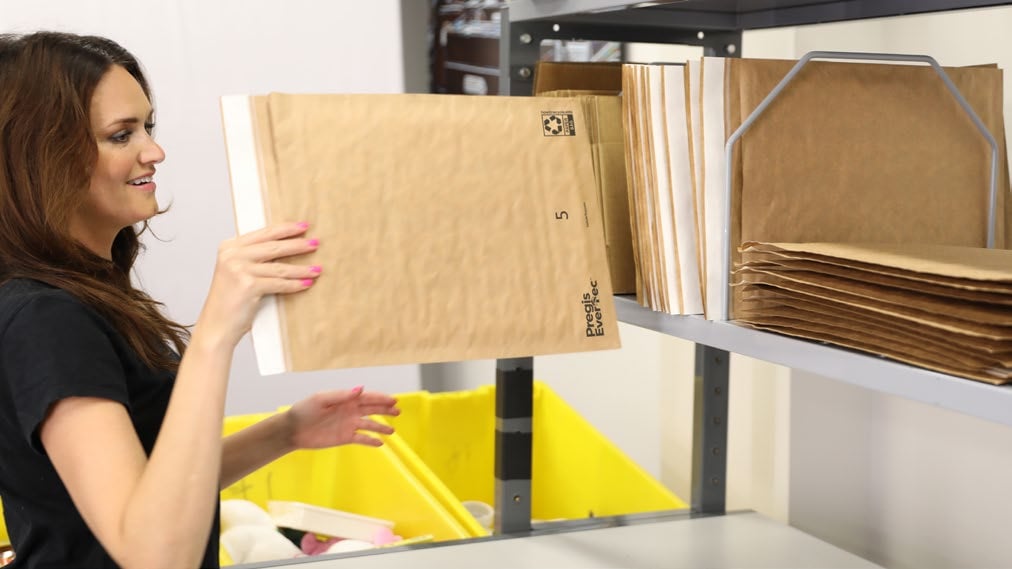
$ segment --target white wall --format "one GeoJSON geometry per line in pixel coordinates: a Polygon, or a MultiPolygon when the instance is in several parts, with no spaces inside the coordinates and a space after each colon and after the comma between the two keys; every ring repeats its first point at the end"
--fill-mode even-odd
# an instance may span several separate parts
{"type": "MultiPolygon", "coordinates": [[[[235,231],[217,99],[223,94],[277,92],[395,92],[424,90],[425,73],[418,74],[418,61],[424,62],[425,18],[418,18],[417,0],[406,0],[411,28],[406,35],[421,45],[403,45],[401,3],[397,0],[372,0],[368,2],[316,0],[137,0],[45,1],[24,0],[0,2],[0,29],[6,32],[51,29],[106,35],[132,51],[143,63],[154,91],[158,139],[167,152],[167,160],[159,168],[159,203],[173,208],[152,223],[161,241],[147,237],[148,251],[138,263],[139,280],[154,297],[164,301],[171,316],[184,323],[192,323],[198,314],[212,274],[217,244],[235,231]],[[421,53],[406,70],[405,54],[421,53]]],[[[237,348],[226,413],[235,414],[271,409],[319,389],[363,383],[372,388],[396,392],[418,387],[417,365],[260,378],[251,345],[247,339],[237,348]]]]}

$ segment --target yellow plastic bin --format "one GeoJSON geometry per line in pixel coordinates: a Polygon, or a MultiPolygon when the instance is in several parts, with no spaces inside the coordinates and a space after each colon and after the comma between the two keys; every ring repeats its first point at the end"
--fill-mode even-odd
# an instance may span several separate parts
{"type": "MultiPolygon", "coordinates": [[[[401,460],[389,445],[378,448],[350,445],[327,449],[295,451],[252,473],[221,492],[221,499],[247,499],[265,508],[268,500],[296,501],[368,516],[395,521],[394,532],[406,538],[430,534],[438,541],[474,537],[477,533],[459,520],[466,512],[461,505],[456,512],[452,505],[432,495],[428,487],[401,460]]],[[[228,435],[268,417],[269,413],[227,417],[223,434],[228,435]]]]}
{"type": "MultiPolygon", "coordinates": [[[[638,466],[542,382],[534,382],[532,481],[532,517],[537,520],[573,519],[683,509],[687,504],[638,466]]],[[[430,470],[440,481],[433,494],[439,496],[441,487],[448,488],[457,502],[479,500],[494,506],[494,466],[495,386],[486,386],[473,390],[443,393],[417,392],[397,395],[401,416],[390,419],[400,440],[393,448],[407,464],[418,470],[430,470]]]]}
{"type": "Polygon", "coordinates": [[[9,536],[6,530],[4,522],[3,515],[2,502],[0,502],[0,546],[10,545],[9,536]]]}

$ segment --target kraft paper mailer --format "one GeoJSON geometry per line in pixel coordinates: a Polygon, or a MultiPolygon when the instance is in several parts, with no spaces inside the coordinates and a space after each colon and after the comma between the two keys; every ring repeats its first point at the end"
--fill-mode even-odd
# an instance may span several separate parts
{"type": "Polygon", "coordinates": [[[777,325],[789,325],[807,329],[831,331],[842,336],[857,338],[867,341],[873,339],[912,351],[922,350],[930,354],[928,359],[937,363],[947,362],[971,369],[993,367],[1007,368],[1012,362],[1012,355],[1005,351],[998,353],[978,352],[974,350],[956,349],[941,336],[920,334],[915,331],[896,328],[889,324],[845,316],[828,320],[824,318],[825,312],[819,308],[810,311],[803,305],[785,305],[776,308],[772,313],[763,313],[762,322],[777,325]]]}
{"type": "Polygon", "coordinates": [[[689,60],[684,67],[686,90],[686,120],[688,131],[687,135],[690,141],[689,149],[692,195],[695,217],[694,226],[696,237],[696,259],[701,303],[704,310],[706,305],[706,287],[705,276],[706,272],[705,241],[706,237],[705,226],[705,205],[703,199],[703,139],[701,109],[701,69],[699,60],[689,60]]]}
{"type": "Polygon", "coordinates": [[[1012,265],[1012,251],[958,246],[836,243],[745,243],[741,248],[741,260],[733,275],[739,303],[736,320],[750,326],[867,351],[943,372],[998,384],[1012,381],[1012,265]]]}
{"type": "Polygon", "coordinates": [[[579,100],[435,95],[274,95],[224,97],[222,107],[237,223],[240,233],[279,221],[307,221],[322,245],[312,255],[291,260],[324,266],[317,283],[301,294],[266,298],[253,326],[253,338],[261,373],[379,365],[515,357],[619,347],[619,341],[585,121],[579,100]]]}
{"type": "Polygon", "coordinates": [[[658,203],[655,189],[657,185],[653,133],[650,117],[651,93],[647,66],[637,66],[637,81],[639,85],[637,103],[639,107],[639,125],[641,136],[641,155],[636,161],[642,165],[644,184],[641,193],[644,197],[646,220],[644,225],[649,229],[647,242],[651,255],[649,266],[651,273],[650,283],[652,288],[653,305],[667,312],[668,306],[666,294],[664,249],[657,245],[664,243],[662,234],[661,209],[658,203]]]}
{"type": "Polygon", "coordinates": [[[801,271],[774,272],[760,269],[745,268],[736,272],[746,283],[759,283],[797,292],[814,295],[830,299],[838,296],[841,301],[855,306],[880,307],[888,313],[917,319],[928,325],[945,325],[960,329],[964,327],[1000,327],[1012,333],[1012,307],[990,305],[940,297],[913,292],[879,287],[850,279],[842,279],[801,271]],[[944,308],[947,313],[937,313],[944,308]]]}
{"type": "Polygon", "coordinates": [[[866,336],[852,336],[841,334],[839,330],[825,329],[806,320],[797,320],[789,323],[764,323],[753,326],[757,329],[835,344],[844,347],[889,357],[898,361],[944,373],[1000,385],[1009,382],[1012,377],[1008,369],[997,367],[980,368],[960,366],[944,358],[940,358],[934,352],[912,345],[906,345],[866,336]]]}
{"type": "Polygon", "coordinates": [[[666,140],[661,131],[664,127],[663,116],[655,110],[663,101],[663,89],[660,75],[650,66],[639,66],[645,100],[642,110],[646,145],[640,149],[640,158],[647,166],[647,184],[644,189],[647,195],[647,203],[651,213],[651,222],[654,228],[652,248],[657,254],[656,280],[661,301],[657,308],[666,313],[677,312],[677,304],[679,300],[677,264],[677,246],[675,239],[670,189],[669,173],[663,166],[667,161],[666,140]]]}
{"type": "Polygon", "coordinates": [[[687,93],[684,71],[680,66],[662,65],[625,65],[624,101],[626,116],[626,147],[632,214],[636,219],[634,240],[638,251],[637,268],[645,285],[639,301],[646,307],[672,314],[699,314],[703,310],[697,238],[698,225],[693,184],[687,93]]]}
{"type": "MultiPolygon", "coordinates": [[[[725,66],[727,58],[703,58],[699,66],[699,110],[701,138],[700,150],[701,172],[701,183],[697,192],[701,197],[696,204],[703,222],[700,243],[703,258],[702,269],[704,284],[703,294],[706,318],[711,319],[719,318],[722,281],[730,269],[723,261],[723,250],[729,246],[724,234],[728,206],[725,194],[726,181],[724,144],[729,135],[728,110],[725,100],[725,66]]],[[[737,243],[737,236],[732,235],[732,242],[737,243]]],[[[732,205],[732,212],[738,208],[732,205]]]]}
{"type": "MultiPolygon", "coordinates": [[[[983,247],[986,238],[990,147],[933,69],[925,66],[814,61],[808,64],[737,144],[732,169],[733,184],[730,232],[732,260],[736,260],[735,245],[751,240],[769,242],[854,241],[943,244],[983,247]]],[[[795,61],[703,58],[703,144],[712,150],[705,154],[707,226],[708,317],[715,317],[709,297],[726,267],[718,267],[726,241],[713,248],[711,238],[719,238],[722,225],[712,226],[723,217],[723,143],[794,65],[795,61]],[[706,135],[719,136],[719,144],[706,135]]],[[[1002,103],[1002,71],[994,67],[944,68],[951,79],[998,142],[998,201],[996,215],[996,244],[1004,245],[1008,183],[1002,103]]]]}
{"type": "Polygon", "coordinates": [[[858,306],[849,306],[836,302],[813,297],[806,297],[786,291],[760,285],[743,290],[741,313],[743,319],[760,319],[769,314],[779,314],[784,311],[800,310],[810,314],[813,320],[824,321],[843,321],[880,326],[898,330],[906,334],[912,334],[939,342],[944,349],[954,349],[978,351],[983,354],[1000,355],[1004,356],[1012,353],[1012,342],[983,336],[965,331],[942,330],[886,315],[858,306]]]}
{"type": "Polygon", "coordinates": [[[644,66],[624,66],[623,70],[629,70],[628,81],[624,83],[623,103],[628,119],[627,125],[629,136],[627,167],[632,173],[630,181],[630,195],[633,201],[630,205],[636,231],[636,245],[639,249],[638,262],[642,293],[637,295],[639,302],[645,306],[663,307],[662,287],[658,277],[662,266],[660,248],[654,245],[660,241],[652,194],[648,189],[654,185],[650,129],[646,110],[650,105],[644,66]]]}
{"type": "Polygon", "coordinates": [[[703,310],[699,268],[697,255],[698,251],[695,202],[692,188],[691,139],[686,108],[687,90],[683,66],[653,66],[653,74],[661,76],[662,88],[661,108],[652,110],[661,115],[667,153],[666,164],[660,168],[666,171],[669,186],[671,214],[673,220],[675,261],[677,270],[679,303],[677,314],[699,314],[703,310]]]}
{"type": "MultiPolygon", "coordinates": [[[[742,300],[742,316],[739,321],[758,329],[767,330],[807,339],[821,341],[890,357],[897,360],[942,372],[997,384],[1007,383],[1010,379],[1008,341],[1004,341],[1005,349],[984,352],[974,347],[963,347],[947,343],[949,336],[898,332],[892,324],[885,325],[860,318],[830,318],[820,305],[814,310],[806,310],[806,305],[791,298],[786,302],[774,307],[766,300],[760,301],[766,306],[757,310],[751,309],[757,300],[747,293],[742,300]]],[[[832,304],[836,299],[826,300],[832,304]]]]}
{"type": "Polygon", "coordinates": [[[595,171],[604,220],[605,240],[614,294],[632,294],[637,290],[627,184],[621,92],[622,88],[622,64],[602,62],[554,62],[542,61],[535,68],[533,95],[540,96],[580,97],[584,105],[584,115],[589,123],[595,171]]]}
{"type": "Polygon", "coordinates": [[[873,265],[861,264],[848,264],[820,259],[786,256],[782,253],[764,252],[751,252],[743,255],[743,264],[751,268],[765,268],[777,271],[789,271],[798,270],[814,272],[841,277],[852,278],[877,285],[903,289],[977,302],[1000,304],[1012,304],[1012,287],[999,288],[997,284],[989,284],[986,288],[999,290],[981,290],[975,281],[968,281],[964,279],[950,279],[905,272],[889,273],[873,265]]]}
{"type": "Polygon", "coordinates": [[[842,263],[860,263],[864,266],[930,277],[939,277],[974,282],[1012,285],[1012,250],[996,248],[953,246],[938,244],[855,243],[769,243],[747,242],[742,245],[742,253],[763,252],[793,253],[809,257],[815,255],[842,263]]]}
{"type": "Polygon", "coordinates": [[[533,94],[538,95],[547,92],[570,89],[576,90],[617,92],[622,90],[622,64],[610,62],[561,62],[541,61],[536,65],[533,81],[533,94]]]}
{"type": "Polygon", "coordinates": [[[668,146],[665,117],[662,110],[665,100],[664,80],[658,66],[642,66],[645,75],[647,96],[646,119],[649,131],[648,160],[652,176],[652,185],[646,189],[651,195],[658,232],[658,241],[654,244],[661,257],[661,264],[659,276],[664,300],[661,307],[664,312],[677,314],[681,313],[681,298],[678,256],[678,247],[672,199],[672,173],[668,167],[668,146]]]}
{"type": "Polygon", "coordinates": [[[641,202],[636,194],[636,189],[640,187],[638,161],[634,160],[633,155],[639,137],[637,107],[635,102],[637,94],[633,84],[633,70],[631,66],[621,66],[624,87],[622,101],[622,114],[626,140],[624,147],[628,203],[636,284],[636,298],[638,303],[642,304],[646,303],[646,291],[645,274],[643,267],[645,260],[643,240],[639,237],[642,230],[638,207],[641,202]]]}
{"type": "Polygon", "coordinates": [[[576,97],[580,99],[588,125],[592,156],[599,201],[602,207],[605,243],[614,294],[634,294],[636,290],[636,280],[626,174],[622,102],[619,94],[602,91],[586,91],[565,89],[535,94],[539,96],[564,97],[576,97]]]}

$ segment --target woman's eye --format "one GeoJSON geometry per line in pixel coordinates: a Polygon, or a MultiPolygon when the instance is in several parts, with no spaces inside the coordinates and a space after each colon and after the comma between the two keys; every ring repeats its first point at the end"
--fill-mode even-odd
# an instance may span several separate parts
{"type": "Polygon", "coordinates": [[[132,132],[128,130],[124,130],[116,133],[110,136],[110,140],[117,143],[124,143],[128,141],[131,133],[132,132]]]}
{"type": "Polygon", "coordinates": [[[152,134],[155,127],[155,123],[151,122],[147,123],[145,123],[145,129],[148,134],[152,134]]]}

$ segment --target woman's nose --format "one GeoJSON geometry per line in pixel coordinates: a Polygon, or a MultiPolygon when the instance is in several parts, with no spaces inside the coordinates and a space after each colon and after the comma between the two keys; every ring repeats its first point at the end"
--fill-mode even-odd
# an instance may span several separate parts
{"type": "Polygon", "coordinates": [[[165,153],[161,146],[151,138],[148,144],[143,150],[139,158],[142,163],[147,164],[158,164],[165,160],[165,153]]]}

